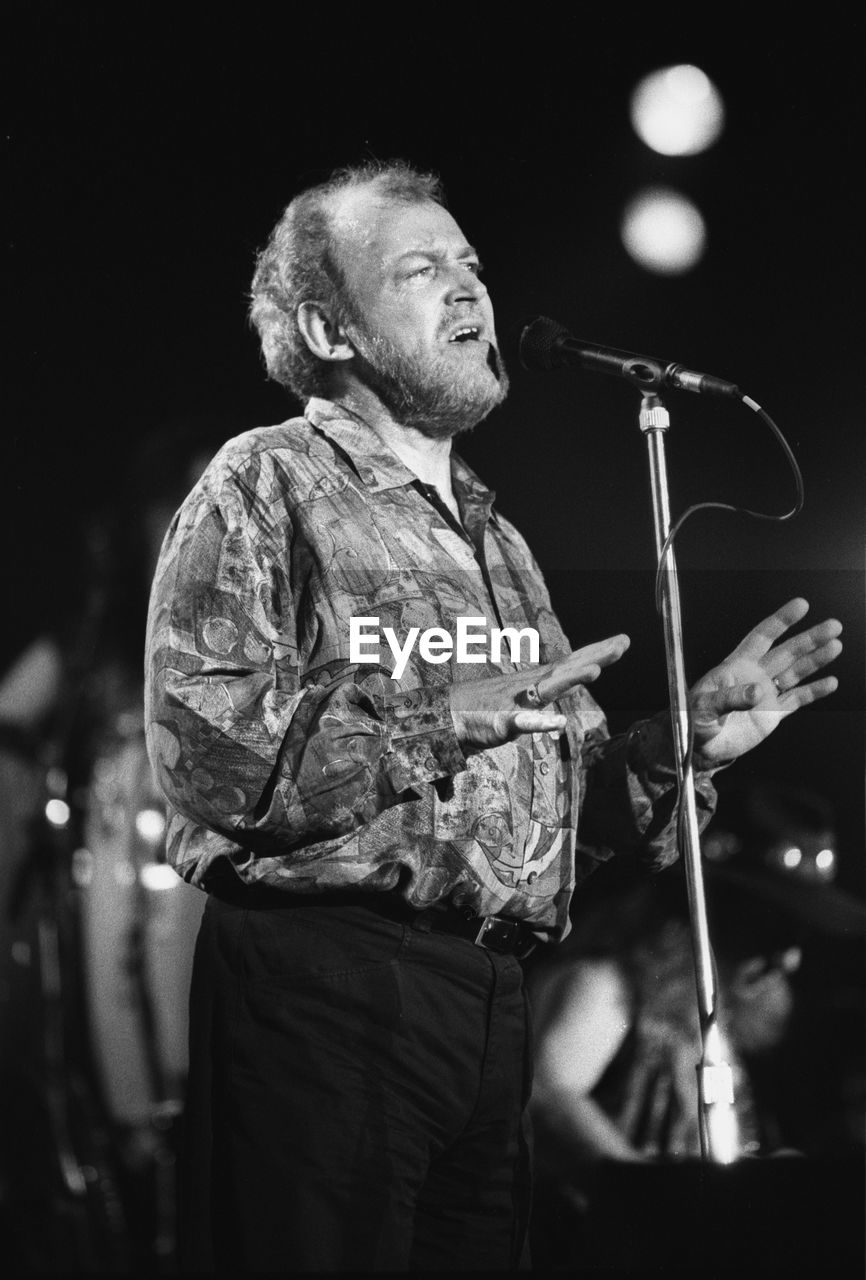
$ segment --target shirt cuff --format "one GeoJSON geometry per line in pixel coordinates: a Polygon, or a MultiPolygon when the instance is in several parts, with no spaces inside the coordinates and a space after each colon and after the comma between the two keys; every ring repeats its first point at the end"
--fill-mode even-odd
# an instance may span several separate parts
{"type": "Polygon", "coordinates": [[[389,727],[391,747],[388,771],[393,786],[398,792],[464,771],[467,767],[465,757],[457,739],[450,707],[450,685],[410,689],[384,698],[385,717],[389,727]]]}
{"type": "MultiPolygon", "coordinates": [[[[650,798],[655,799],[666,793],[677,781],[676,762],[670,712],[665,711],[634,725],[628,735],[627,758],[630,770],[640,778],[650,798]]],[[[710,778],[716,769],[702,770],[694,766],[695,778],[710,778]]]]}

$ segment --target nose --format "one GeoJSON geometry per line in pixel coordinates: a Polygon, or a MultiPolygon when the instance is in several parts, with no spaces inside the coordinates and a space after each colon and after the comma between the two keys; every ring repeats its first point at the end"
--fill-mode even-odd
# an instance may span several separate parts
{"type": "Polygon", "coordinates": [[[465,263],[455,263],[451,270],[447,297],[447,301],[451,304],[463,301],[475,302],[486,296],[487,292],[486,286],[476,273],[465,263]]]}

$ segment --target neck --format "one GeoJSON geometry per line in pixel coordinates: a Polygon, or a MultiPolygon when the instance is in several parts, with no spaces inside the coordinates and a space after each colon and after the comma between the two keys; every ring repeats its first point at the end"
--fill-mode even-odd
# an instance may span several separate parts
{"type": "Polygon", "coordinates": [[[451,438],[431,438],[414,428],[404,426],[396,421],[373,392],[365,386],[354,386],[338,396],[334,396],[335,401],[363,420],[375,433],[423,483],[435,486],[448,506],[456,512],[456,503],[453,496],[450,470],[451,438]]]}

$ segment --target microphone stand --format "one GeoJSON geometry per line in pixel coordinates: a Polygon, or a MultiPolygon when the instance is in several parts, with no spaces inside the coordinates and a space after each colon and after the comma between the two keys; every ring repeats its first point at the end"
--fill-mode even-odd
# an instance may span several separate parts
{"type": "MultiPolygon", "coordinates": [[[[674,549],[670,546],[661,578],[663,623],[672,724],[682,820],[678,825],[682,843],[680,852],[684,862],[690,912],[702,1056],[697,1066],[701,1154],[704,1160],[725,1164],[736,1158],[735,1141],[733,1074],[725,1059],[718,1021],[718,998],[707,920],[693,769],[689,759],[689,705],[683,653],[682,617],[674,549]]],[[[638,423],[647,443],[657,560],[661,561],[662,550],[671,526],[664,435],[670,424],[669,411],[653,389],[643,393],[638,423]]]]}

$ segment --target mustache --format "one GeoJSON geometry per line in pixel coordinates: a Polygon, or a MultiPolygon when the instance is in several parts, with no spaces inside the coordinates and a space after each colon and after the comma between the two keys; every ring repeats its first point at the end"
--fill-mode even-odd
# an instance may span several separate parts
{"type": "Polygon", "coordinates": [[[437,328],[437,338],[444,338],[455,325],[475,325],[484,333],[482,340],[488,345],[487,364],[491,372],[498,382],[508,384],[508,375],[504,358],[500,349],[492,324],[488,324],[484,317],[472,311],[445,317],[437,328]]]}
{"type": "Polygon", "coordinates": [[[444,316],[437,327],[437,338],[444,338],[456,326],[475,326],[485,334],[485,340],[493,342],[492,324],[488,323],[483,315],[471,308],[466,310],[454,311],[444,316]]]}
{"type": "Polygon", "coordinates": [[[431,355],[420,348],[413,351],[400,350],[391,339],[356,325],[356,334],[348,333],[355,349],[354,363],[356,375],[373,390],[399,423],[412,427],[429,436],[439,438],[452,436],[472,428],[507,396],[509,381],[498,351],[487,341],[487,365],[492,377],[481,376],[478,364],[455,382],[453,364],[442,351],[431,355]]]}

